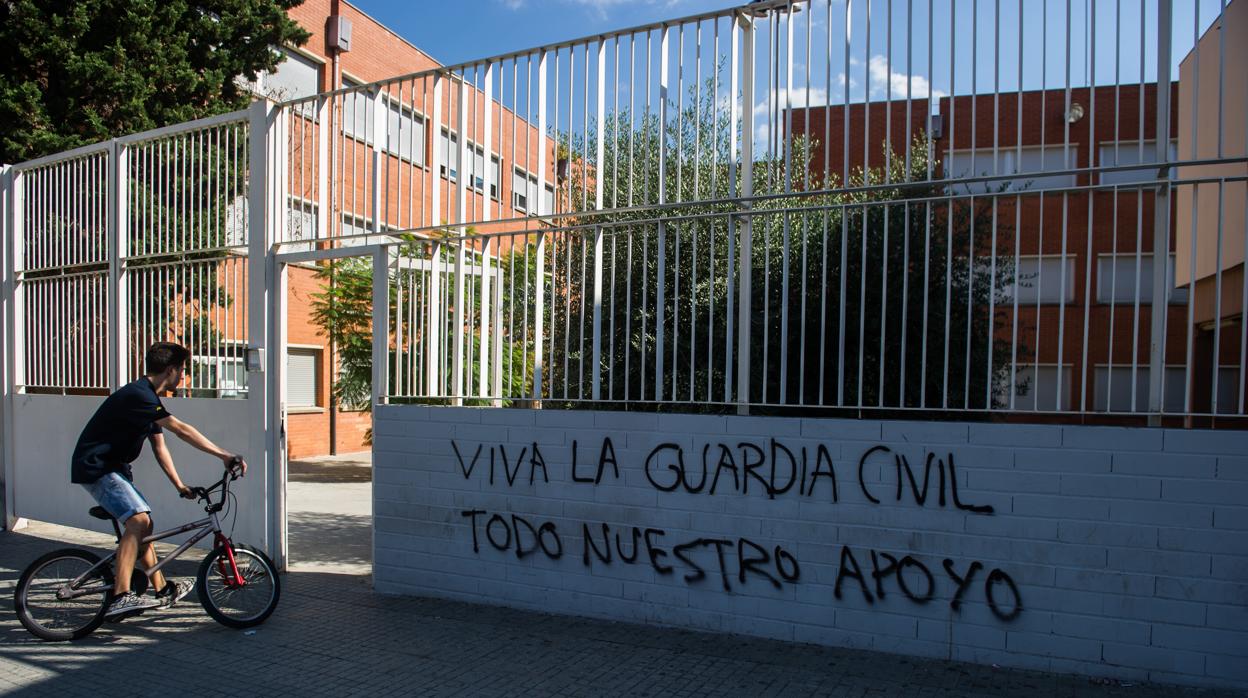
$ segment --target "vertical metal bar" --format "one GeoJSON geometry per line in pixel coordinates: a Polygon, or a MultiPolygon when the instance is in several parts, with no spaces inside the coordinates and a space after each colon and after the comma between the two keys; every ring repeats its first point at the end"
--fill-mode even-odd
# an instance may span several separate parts
{"type": "MultiPolygon", "coordinates": [[[[1218,189],[1217,232],[1216,236],[1214,302],[1213,322],[1214,326],[1214,338],[1212,352],[1212,376],[1210,413],[1216,416],[1218,412],[1218,391],[1221,350],[1223,252],[1223,228],[1225,217],[1225,207],[1224,194],[1225,180],[1217,182],[1218,189]]],[[[1168,257],[1162,268],[1168,271],[1168,257]]],[[[1193,277],[1192,287],[1195,288],[1195,281],[1193,277]]],[[[1158,265],[1155,258],[1154,264],[1158,265]]]]}
{"type": "MultiPolygon", "coordinates": [[[[666,223],[660,218],[657,234],[657,266],[655,324],[655,369],[654,396],[657,401],[662,399],[663,380],[665,372],[665,330],[666,326],[665,309],[666,263],[666,223]]],[[[658,135],[659,143],[658,166],[658,199],[657,203],[661,206],[666,203],[667,109],[669,94],[669,27],[665,25],[661,29],[660,52],[658,135]]]]}
{"type": "MultiPolygon", "coordinates": [[[[467,125],[467,94],[466,75],[460,74],[455,77],[458,86],[457,109],[458,147],[458,163],[456,177],[456,213],[453,222],[460,224],[456,230],[458,238],[455,244],[455,264],[453,350],[452,365],[454,387],[451,397],[462,398],[465,392],[464,374],[465,346],[465,260],[467,240],[467,232],[463,225],[466,220],[467,190],[471,176],[470,168],[473,153],[469,151],[467,125]]],[[[452,404],[461,404],[457,398],[452,404]]],[[[448,138],[448,154],[451,147],[448,138]]]]}
{"type": "MultiPolygon", "coordinates": [[[[591,367],[592,375],[591,399],[597,403],[601,398],[601,363],[603,256],[603,228],[597,227],[594,232],[593,261],[593,306],[591,367]]],[[[602,211],[604,207],[604,160],[606,68],[605,41],[601,39],[598,43],[597,60],[597,77],[596,150],[595,163],[600,173],[595,178],[595,210],[602,211]]]]}
{"type": "MultiPolygon", "coordinates": [[[[612,115],[612,146],[611,185],[612,197],[611,208],[619,208],[619,189],[618,178],[620,151],[620,42],[618,34],[613,41],[614,64],[613,69],[613,89],[614,101],[612,115]]],[[[613,401],[615,393],[616,353],[617,279],[616,269],[618,257],[617,251],[618,231],[614,231],[611,240],[611,305],[609,314],[608,343],[608,377],[607,399],[613,401]]]]}
{"type": "Polygon", "coordinates": [[[433,106],[431,118],[430,141],[433,152],[433,157],[428,178],[431,198],[430,213],[428,224],[432,226],[437,225],[441,210],[442,187],[439,175],[443,167],[447,167],[449,180],[449,164],[443,160],[449,155],[449,132],[446,148],[440,148],[439,144],[442,137],[442,109],[445,77],[443,73],[439,72],[433,76],[433,106]]]}
{"type": "Polygon", "coordinates": [[[125,319],[126,299],[128,289],[122,260],[126,255],[125,246],[129,237],[124,231],[129,231],[128,182],[128,166],[129,148],[113,140],[109,152],[106,192],[107,210],[107,242],[106,251],[108,263],[107,310],[108,343],[107,386],[114,391],[121,387],[128,363],[126,356],[128,344],[124,339],[126,335],[124,329],[128,324],[125,319]]]}
{"type": "Polygon", "coordinates": [[[385,246],[376,246],[373,251],[372,268],[372,394],[371,399],[374,407],[385,404],[388,384],[389,316],[389,283],[388,272],[389,248],[385,246]]]}
{"type": "MultiPolygon", "coordinates": [[[[821,270],[818,378],[818,403],[821,407],[826,404],[825,398],[827,355],[826,353],[828,292],[827,287],[828,265],[828,242],[830,223],[830,209],[825,207],[822,213],[823,224],[821,242],[821,270]]],[[[825,0],[826,23],[825,28],[826,43],[825,54],[825,93],[827,105],[824,110],[824,148],[823,176],[820,186],[824,189],[831,189],[830,153],[831,149],[832,52],[831,9],[831,0],[825,0]]]]}
{"type": "MultiPolygon", "coordinates": [[[[838,317],[837,402],[838,406],[844,406],[845,342],[845,328],[847,312],[846,294],[847,286],[847,276],[846,269],[848,226],[845,207],[842,202],[840,209],[841,230],[840,241],[838,299],[839,313],[838,317]]],[[[850,65],[852,9],[852,0],[846,0],[845,7],[843,71],[842,133],[843,141],[842,145],[843,165],[841,185],[843,189],[849,186],[849,130],[851,121],[850,102],[850,65]]],[[[841,201],[846,200],[842,194],[841,201]]]]}
{"type": "MultiPolygon", "coordinates": [[[[752,296],[752,238],[753,156],[755,80],[755,27],[752,19],[743,14],[738,16],[742,42],[741,83],[742,94],[740,105],[743,122],[741,130],[741,170],[740,193],[742,214],[737,218],[737,234],[739,239],[737,341],[737,409],[739,414],[748,414],[750,398],[750,372],[752,296]]],[[[733,103],[737,108],[736,92],[734,88],[733,103]]]]}
{"type": "MultiPolygon", "coordinates": [[[[888,325],[888,286],[890,218],[891,206],[884,204],[883,209],[883,236],[880,259],[881,275],[880,341],[877,368],[878,372],[877,405],[884,406],[885,385],[886,337],[888,325]]],[[[885,62],[886,66],[885,103],[885,148],[883,168],[883,181],[891,184],[892,154],[891,134],[892,92],[892,43],[893,39],[892,18],[892,0],[886,2],[886,45],[885,62]]]]}
{"type": "MultiPolygon", "coordinates": [[[[497,364],[491,361],[492,347],[491,331],[501,334],[491,310],[491,285],[493,245],[494,238],[486,235],[480,259],[480,329],[478,369],[478,391],[480,396],[487,396],[490,392],[490,372],[499,370],[497,364]]],[[[501,194],[503,184],[494,181],[491,156],[494,136],[494,92],[495,64],[491,61],[485,65],[484,77],[483,114],[483,166],[482,211],[481,220],[488,223],[492,218],[490,207],[490,194],[491,184],[501,194]]]]}
{"type": "MultiPolygon", "coordinates": [[[[1080,364],[1080,399],[1079,410],[1083,412],[1089,411],[1087,401],[1089,377],[1089,366],[1088,361],[1090,320],[1092,289],[1092,263],[1094,256],[1092,232],[1093,228],[1096,191],[1087,194],[1086,239],[1085,243],[1084,310],[1082,337],[1082,350],[1080,364]]],[[[1090,41],[1089,72],[1091,78],[1089,88],[1089,118],[1086,161],[1089,171],[1094,167],[1095,159],[1099,154],[1096,137],[1096,89],[1095,78],[1096,56],[1096,41],[1090,41]]],[[[1090,20],[1090,36],[1096,37],[1096,11],[1092,8],[1090,20]]],[[[1091,184],[1092,174],[1088,176],[1091,184]]]]}
{"type": "MultiPolygon", "coordinates": [[[[735,198],[738,192],[737,169],[737,123],[741,103],[737,98],[741,69],[745,63],[741,58],[740,28],[745,20],[734,15],[730,20],[730,55],[729,60],[730,74],[728,99],[730,115],[727,131],[728,166],[727,189],[729,198],[735,198]]],[[[725,217],[725,232],[728,244],[725,262],[725,272],[727,283],[725,298],[724,375],[723,400],[726,404],[732,400],[733,363],[734,315],[734,287],[738,282],[737,276],[733,274],[737,242],[734,233],[734,217],[730,214],[725,217]]],[[[748,105],[748,100],[753,98],[752,91],[741,101],[748,105]]],[[[715,97],[718,103],[718,91],[715,97]]]]}
{"type": "Polygon", "coordinates": [[[331,97],[322,96],[318,99],[316,108],[318,126],[315,130],[317,135],[316,185],[317,189],[316,203],[317,207],[316,236],[318,240],[325,240],[329,234],[329,219],[331,215],[331,202],[329,188],[329,179],[331,167],[329,156],[329,122],[332,105],[331,97]]]}
{"type": "MultiPolygon", "coordinates": [[[[781,334],[777,346],[780,368],[780,380],[779,399],[781,404],[787,404],[789,320],[790,253],[791,241],[791,215],[787,211],[783,214],[782,223],[781,334]]],[[[783,124],[784,172],[784,190],[786,194],[792,194],[792,162],[793,116],[792,98],[793,80],[793,46],[794,34],[793,3],[789,2],[786,16],[785,65],[786,76],[785,91],[785,120],[783,124]]],[[[778,121],[770,125],[778,129],[782,126],[778,121]]]]}
{"type": "MultiPolygon", "coordinates": [[[[1156,147],[1156,161],[1159,165],[1154,210],[1153,253],[1153,296],[1152,300],[1149,379],[1149,424],[1156,426],[1160,424],[1160,416],[1163,409],[1165,324],[1166,316],[1166,273],[1168,259],[1170,216],[1164,213],[1170,211],[1169,157],[1171,66],[1171,29],[1172,11],[1171,0],[1157,0],[1158,21],[1156,147]]],[[[1193,212],[1198,208],[1197,199],[1193,198],[1193,212]]],[[[1195,297],[1195,285],[1193,277],[1191,296],[1195,297]]],[[[1190,380],[1185,388],[1190,400],[1190,380]]],[[[1192,357],[1189,351],[1187,365],[1191,366],[1192,357]]],[[[1193,226],[1193,244],[1196,237],[1196,230],[1193,226]]],[[[1143,92],[1139,97],[1143,103],[1143,92]]],[[[1193,187],[1193,197],[1197,194],[1193,187]]]]}
{"type": "MultiPolygon", "coordinates": [[[[532,398],[539,401],[542,397],[545,296],[545,251],[546,245],[545,234],[539,231],[537,238],[534,304],[534,368],[532,398]]],[[[549,213],[543,210],[544,190],[548,150],[543,140],[547,131],[547,72],[548,50],[541,50],[538,68],[538,126],[537,135],[539,139],[537,172],[538,182],[538,212],[549,213]]]]}

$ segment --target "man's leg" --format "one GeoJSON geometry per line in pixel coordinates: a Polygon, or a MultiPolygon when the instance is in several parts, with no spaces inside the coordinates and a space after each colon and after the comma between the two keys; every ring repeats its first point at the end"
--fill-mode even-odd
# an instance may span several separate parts
{"type": "MultiPolygon", "coordinates": [[[[145,570],[150,570],[159,562],[153,544],[149,543],[143,548],[140,558],[145,570]]],[[[163,590],[166,584],[166,580],[163,574],[159,569],[154,572],[148,572],[152,590],[158,592],[163,590]]]]}
{"type": "MultiPolygon", "coordinates": [[[[152,524],[149,514],[139,513],[130,517],[125,523],[120,543],[118,547],[116,561],[116,576],[114,594],[119,596],[130,590],[130,582],[142,539],[151,534],[152,524]]],[[[150,553],[150,543],[147,547],[150,553]]]]}

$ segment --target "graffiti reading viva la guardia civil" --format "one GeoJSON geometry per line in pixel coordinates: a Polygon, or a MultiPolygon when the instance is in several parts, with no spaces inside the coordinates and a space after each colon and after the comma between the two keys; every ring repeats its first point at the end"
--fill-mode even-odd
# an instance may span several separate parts
{"type": "MultiPolygon", "coordinates": [[[[921,465],[881,444],[865,449],[856,462],[856,492],[842,493],[832,455],[826,445],[791,447],[774,438],[765,442],[707,443],[692,454],[676,443],[662,443],[651,449],[639,465],[649,485],[660,493],[781,497],[794,497],[838,503],[852,496],[859,504],[880,505],[887,498],[919,506],[949,508],[973,515],[992,516],[994,507],[965,501],[958,488],[955,454],[927,452],[921,465]],[[891,465],[896,478],[892,488],[865,476],[867,466],[876,464],[891,465]]],[[[778,588],[801,583],[801,562],[782,544],[764,543],[744,537],[678,537],[661,528],[583,520],[571,534],[556,522],[519,514],[470,509],[460,512],[470,527],[474,553],[486,546],[523,558],[536,554],[556,561],[568,554],[579,558],[582,566],[650,565],[658,575],[680,574],[687,585],[718,584],[727,592],[754,582],[778,588]],[[564,537],[579,539],[579,550],[565,550],[564,537]]],[[[978,594],[997,618],[1009,622],[1020,615],[1024,605],[1017,585],[1007,572],[976,560],[960,564],[946,557],[936,569],[918,557],[841,544],[833,592],[834,599],[860,593],[867,603],[885,602],[890,592],[920,606],[944,598],[955,612],[970,595],[978,594]]],[[[549,461],[539,443],[462,446],[452,438],[451,445],[465,480],[477,478],[502,487],[551,482],[551,463],[566,465],[569,482],[593,488],[622,480],[621,465],[611,438],[605,436],[597,450],[598,457],[586,463],[575,440],[565,461],[549,461]]]]}

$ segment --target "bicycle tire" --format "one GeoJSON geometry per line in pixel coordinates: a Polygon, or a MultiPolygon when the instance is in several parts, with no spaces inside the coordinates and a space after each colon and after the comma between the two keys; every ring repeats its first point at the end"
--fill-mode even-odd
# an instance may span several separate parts
{"type": "Polygon", "coordinates": [[[97,629],[104,620],[105,611],[112,599],[113,573],[110,564],[100,568],[89,580],[102,584],[101,593],[84,597],[82,603],[66,606],[64,610],[74,612],[72,616],[66,614],[68,625],[60,628],[49,627],[43,619],[49,601],[71,605],[73,601],[56,600],[54,590],[52,599],[44,599],[48,591],[58,589],[98,563],[102,559],[91,551],[70,548],[58,550],[48,553],[31,563],[23,572],[14,591],[15,610],[20,622],[25,629],[39,638],[50,641],[68,641],[80,639],[97,629]],[[76,563],[69,573],[49,572],[52,576],[37,597],[33,596],[32,582],[40,579],[39,574],[52,568],[52,564],[65,561],[76,563]]]}
{"type": "Polygon", "coordinates": [[[199,599],[207,614],[221,624],[233,628],[249,628],[264,622],[276,609],[280,596],[280,580],[274,564],[264,553],[248,545],[234,544],[233,549],[236,563],[246,583],[242,588],[230,588],[218,560],[225,554],[225,547],[215,547],[202,561],[196,578],[199,599]],[[252,587],[245,610],[234,610],[234,604],[224,604],[223,601],[239,602],[246,587],[252,587]]]}

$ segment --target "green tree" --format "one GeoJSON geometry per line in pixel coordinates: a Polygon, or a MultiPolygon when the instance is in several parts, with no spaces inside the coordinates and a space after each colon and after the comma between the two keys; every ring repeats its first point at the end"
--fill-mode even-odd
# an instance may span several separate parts
{"type": "Polygon", "coordinates": [[[301,4],[301,0],[5,0],[0,3],[0,162],[16,163],[117,136],[244,108],[251,97],[238,79],[255,80],[261,71],[273,71],[282,57],[272,47],[303,44],[310,35],[287,16],[287,10],[301,4]]]}
{"type": "MultiPolygon", "coordinates": [[[[886,153],[887,167],[852,170],[847,182],[806,176],[818,142],[798,134],[790,140],[791,176],[786,188],[784,147],[758,154],[753,164],[753,193],[761,198],[795,191],[796,198],[762,198],[751,205],[752,235],[750,402],[759,405],[835,403],[872,407],[981,408],[1001,404],[1009,376],[1010,345],[995,331],[1004,326],[1004,295],[1013,280],[1012,256],[1003,248],[1012,216],[998,215],[995,238],[991,199],[945,198],[942,187],[926,182],[929,142],[922,133],[899,152],[886,153]]],[[[549,238],[554,260],[549,371],[550,395],[575,399],[590,396],[592,328],[586,298],[591,278],[582,260],[592,249],[593,227],[574,227],[591,221],[605,223],[602,359],[603,397],[706,403],[735,400],[735,340],[729,340],[728,323],[736,321],[740,240],[727,215],[743,211],[737,204],[707,201],[728,197],[729,124],[707,81],[700,95],[692,90],[681,106],[670,102],[666,124],[653,112],[637,115],[623,111],[606,117],[603,161],[593,159],[598,125],[591,123],[587,133],[556,136],[572,158],[559,194],[563,223],[573,228],[549,238]],[[666,182],[667,201],[690,203],[589,217],[600,180],[607,206],[656,202],[660,173],[666,182]],[[663,375],[657,375],[656,346],[663,326],[663,375]]]]}

